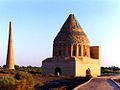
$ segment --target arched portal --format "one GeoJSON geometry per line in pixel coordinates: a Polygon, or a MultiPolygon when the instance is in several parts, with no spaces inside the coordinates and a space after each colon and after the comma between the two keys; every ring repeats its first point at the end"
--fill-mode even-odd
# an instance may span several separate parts
{"type": "Polygon", "coordinates": [[[91,70],[88,68],[86,71],[86,77],[91,77],[91,70]]]}
{"type": "Polygon", "coordinates": [[[60,76],[61,74],[61,69],[58,67],[56,67],[55,70],[55,75],[60,76]]]}

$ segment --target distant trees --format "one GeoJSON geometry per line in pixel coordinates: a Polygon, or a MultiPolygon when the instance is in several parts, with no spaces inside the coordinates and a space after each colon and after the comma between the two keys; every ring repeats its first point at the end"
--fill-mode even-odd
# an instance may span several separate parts
{"type": "Polygon", "coordinates": [[[26,66],[21,66],[15,65],[15,70],[21,71],[25,71],[32,74],[41,74],[41,70],[42,71],[41,67],[36,67],[28,66],[24,67],[26,66]]]}
{"type": "Polygon", "coordinates": [[[101,73],[103,74],[107,73],[106,74],[108,73],[109,74],[120,74],[120,68],[115,66],[110,66],[112,67],[101,67],[101,73]]]}
{"type": "Polygon", "coordinates": [[[6,65],[3,65],[3,69],[0,70],[0,73],[11,74],[15,74],[17,70],[18,71],[23,71],[33,74],[41,74],[42,69],[40,68],[42,67],[37,67],[27,66],[23,66],[15,65],[15,69],[14,70],[12,69],[10,70],[6,69],[6,65]]]}

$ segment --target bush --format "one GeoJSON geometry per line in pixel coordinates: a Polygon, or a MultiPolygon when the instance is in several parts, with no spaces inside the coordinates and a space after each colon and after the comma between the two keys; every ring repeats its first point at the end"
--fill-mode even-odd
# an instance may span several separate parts
{"type": "Polygon", "coordinates": [[[12,77],[4,77],[6,78],[1,78],[0,81],[0,90],[15,90],[15,79],[12,77]]]}
{"type": "Polygon", "coordinates": [[[13,76],[16,72],[16,70],[12,69],[4,69],[6,68],[2,69],[1,68],[0,73],[7,74],[13,74],[13,76]]]}
{"type": "Polygon", "coordinates": [[[25,79],[23,80],[16,80],[15,90],[27,90],[25,89],[26,87],[26,80],[25,79]]]}
{"type": "Polygon", "coordinates": [[[44,83],[40,82],[38,82],[35,86],[36,88],[40,88],[40,87],[44,86],[44,83]]]}
{"type": "Polygon", "coordinates": [[[16,70],[12,69],[9,69],[7,70],[8,74],[12,74],[15,75],[16,74],[16,70]]]}
{"type": "MultiPolygon", "coordinates": [[[[15,86],[20,87],[19,85],[22,85],[18,83],[22,83],[23,85],[23,82],[25,86],[23,90],[32,90],[34,87],[34,80],[31,74],[30,74],[26,72],[20,71],[21,72],[17,72],[15,76],[15,80],[16,78],[17,80],[18,85],[15,86]]],[[[21,88],[20,90],[22,90],[21,88]]]]}

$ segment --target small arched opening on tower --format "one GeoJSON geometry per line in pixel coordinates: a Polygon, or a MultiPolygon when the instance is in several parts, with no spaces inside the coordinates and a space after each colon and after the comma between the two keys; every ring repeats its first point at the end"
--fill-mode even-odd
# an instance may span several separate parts
{"type": "Polygon", "coordinates": [[[61,45],[58,46],[58,50],[57,53],[58,51],[58,56],[61,56],[62,54],[62,49],[61,45]]]}
{"type": "Polygon", "coordinates": [[[77,50],[76,45],[73,45],[73,49],[72,53],[73,51],[73,56],[76,56],[76,48],[77,50]]]}
{"type": "Polygon", "coordinates": [[[79,56],[81,56],[81,45],[78,46],[79,50],[78,48],[79,52],[79,56]]]}
{"type": "Polygon", "coordinates": [[[60,57],[61,55],[61,50],[58,51],[59,55],[60,57]]]}

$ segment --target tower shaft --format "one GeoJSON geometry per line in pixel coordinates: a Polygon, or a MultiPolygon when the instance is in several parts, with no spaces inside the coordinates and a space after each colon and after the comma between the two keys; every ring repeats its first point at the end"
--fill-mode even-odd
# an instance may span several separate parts
{"type": "Polygon", "coordinates": [[[8,69],[14,69],[14,55],[13,44],[12,31],[12,26],[10,21],[9,23],[9,33],[8,46],[7,54],[6,67],[8,69]]]}

